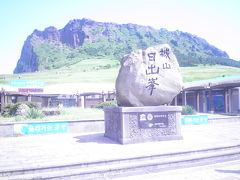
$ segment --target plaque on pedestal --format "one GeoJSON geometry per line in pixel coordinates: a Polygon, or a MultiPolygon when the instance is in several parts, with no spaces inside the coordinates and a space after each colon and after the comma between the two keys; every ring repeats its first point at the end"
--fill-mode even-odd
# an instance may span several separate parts
{"type": "Polygon", "coordinates": [[[182,139],[181,130],[181,112],[182,108],[178,106],[147,106],[145,107],[108,107],[104,109],[105,119],[105,137],[107,137],[122,144],[137,143],[151,141],[174,140],[182,139]]]}

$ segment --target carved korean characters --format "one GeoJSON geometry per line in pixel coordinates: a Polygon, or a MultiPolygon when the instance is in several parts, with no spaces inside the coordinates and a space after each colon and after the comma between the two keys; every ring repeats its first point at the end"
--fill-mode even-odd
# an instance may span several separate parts
{"type": "Polygon", "coordinates": [[[121,61],[121,66],[116,82],[117,99],[118,105],[123,106],[156,106],[170,103],[173,99],[182,89],[182,78],[181,76],[178,62],[169,45],[168,44],[158,45],[159,46],[150,47],[145,50],[137,50],[123,57],[121,61]]]}

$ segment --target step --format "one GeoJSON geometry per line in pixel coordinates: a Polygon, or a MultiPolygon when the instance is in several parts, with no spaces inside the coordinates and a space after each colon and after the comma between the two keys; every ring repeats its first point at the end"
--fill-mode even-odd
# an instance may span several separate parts
{"type": "Polygon", "coordinates": [[[103,161],[91,162],[80,163],[65,165],[53,166],[38,168],[20,169],[6,170],[4,171],[0,170],[0,177],[6,177],[11,180],[12,179],[54,179],[72,177],[81,177],[81,179],[88,178],[92,178],[108,176],[114,176],[124,174],[143,173],[143,172],[147,173],[151,172],[167,170],[175,168],[181,168],[189,166],[209,164],[219,162],[225,161],[229,160],[240,159],[240,144],[235,146],[221,147],[210,149],[206,149],[194,151],[180,152],[176,153],[164,154],[153,155],[151,156],[135,157],[124,159],[116,159],[103,161]]]}

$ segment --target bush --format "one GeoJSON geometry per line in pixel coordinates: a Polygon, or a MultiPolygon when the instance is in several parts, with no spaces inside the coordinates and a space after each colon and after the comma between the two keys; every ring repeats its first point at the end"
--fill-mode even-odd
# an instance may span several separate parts
{"type": "Polygon", "coordinates": [[[104,109],[104,107],[116,107],[117,106],[117,102],[115,101],[107,101],[103,102],[98,105],[97,106],[96,108],[100,109],[104,109]]]}
{"type": "Polygon", "coordinates": [[[21,106],[19,105],[25,104],[31,109],[33,108],[38,109],[38,107],[36,103],[30,102],[19,102],[15,104],[7,104],[3,109],[2,115],[5,117],[8,117],[15,116],[18,108],[21,106]]]}
{"type": "Polygon", "coordinates": [[[30,108],[40,109],[39,108],[39,107],[37,103],[31,102],[21,102],[25,104],[30,108]]]}
{"type": "Polygon", "coordinates": [[[183,106],[182,111],[182,115],[191,115],[196,114],[196,112],[191,106],[187,105],[185,106],[183,106]]]}
{"type": "Polygon", "coordinates": [[[16,111],[16,106],[15,108],[14,104],[7,104],[7,105],[3,107],[2,116],[5,117],[10,117],[15,115],[16,111]]]}
{"type": "Polygon", "coordinates": [[[20,104],[17,109],[15,113],[15,116],[26,116],[27,114],[30,110],[29,106],[25,104],[20,104]]]}
{"type": "Polygon", "coordinates": [[[42,112],[35,108],[31,108],[28,113],[27,112],[26,118],[32,119],[43,118],[45,116],[42,112]]]}

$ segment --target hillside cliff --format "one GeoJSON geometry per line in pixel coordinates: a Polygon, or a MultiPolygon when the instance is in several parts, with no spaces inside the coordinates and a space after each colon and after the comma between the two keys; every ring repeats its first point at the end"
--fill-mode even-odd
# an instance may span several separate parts
{"type": "Polygon", "coordinates": [[[134,24],[119,24],[93,21],[88,19],[75,19],[77,20],[72,20],[63,28],[59,30],[52,26],[47,28],[43,31],[35,30],[32,34],[28,36],[23,46],[20,58],[14,71],[16,73],[32,72],[50,69],[54,69],[74,64],[84,59],[92,57],[108,57],[114,59],[119,59],[124,55],[136,49],[145,49],[150,46],[164,43],[168,43],[173,49],[181,66],[190,66],[198,64],[206,64],[213,60],[215,64],[224,64],[228,57],[227,53],[211,45],[205,40],[189,33],[178,31],[169,31],[165,29],[158,30],[148,26],[142,26],[134,24]]]}

